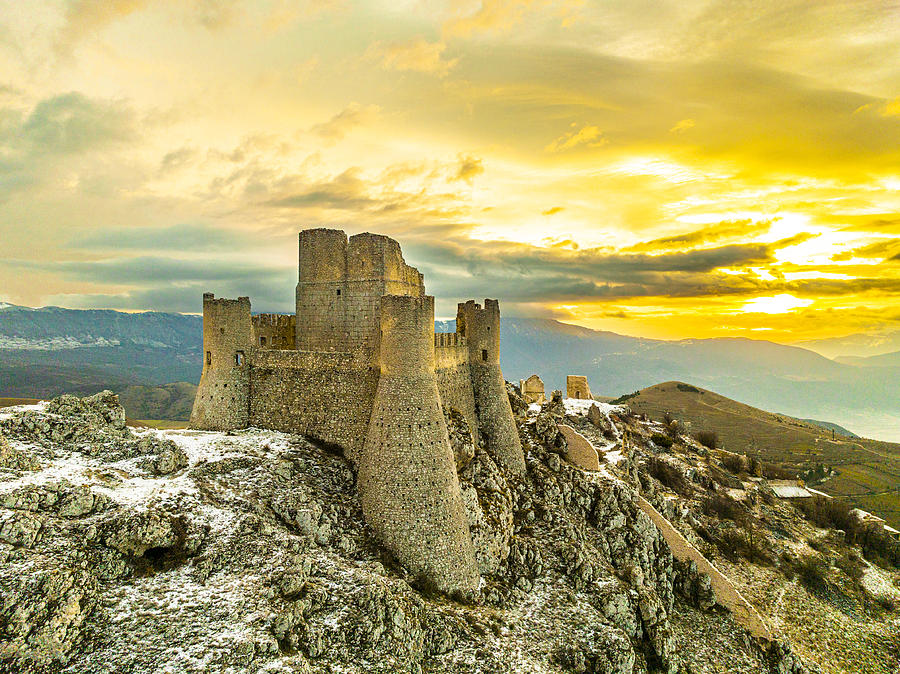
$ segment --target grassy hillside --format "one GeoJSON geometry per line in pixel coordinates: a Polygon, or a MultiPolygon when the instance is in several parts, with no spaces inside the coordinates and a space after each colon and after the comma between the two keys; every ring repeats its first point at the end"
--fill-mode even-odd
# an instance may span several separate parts
{"type": "Polygon", "coordinates": [[[683,423],[690,434],[705,430],[717,432],[723,448],[801,471],[813,469],[820,463],[832,468],[838,474],[822,482],[818,487],[835,496],[847,498],[857,506],[885,518],[896,528],[900,528],[900,444],[890,443],[843,435],[817,424],[749,406],[704,389],[680,382],[668,382],[643,389],[625,401],[636,412],[658,420],[667,412],[683,423]]]}
{"type": "MultiPolygon", "coordinates": [[[[198,387],[185,381],[157,386],[131,385],[117,391],[120,402],[125,409],[129,420],[148,420],[145,425],[161,428],[175,428],[184,427],[190,415],[196,393],[198,387]]],[[[5,407],[32,404],[39,402],[39,398],[9,397],[0,397],[0,408],[5,407]]]]}
{"type": "Polygon", "coordinates": [[[152,420],[174,420],[185,421],[189,419],[197,389],[196,385],[186,382],[179,382],[158,386],[150,386],[138,385],[129,386],[118,392],[120,402],[125,409],[128,416],[133,419],[152,420]]]}

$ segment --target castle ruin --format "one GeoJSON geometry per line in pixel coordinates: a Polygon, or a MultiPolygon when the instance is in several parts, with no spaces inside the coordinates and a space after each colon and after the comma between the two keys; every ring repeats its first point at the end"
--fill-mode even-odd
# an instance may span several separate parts
{"type": "Polygon", "coordinates": [[[544,383],[538,374],[534,374],[525,379],[520,381],[520,391],[522,396],[526,403],[531,404],[533,403],[542,404],[546,402],[544,383]]]}
{"type": "Polygon", "coordinates": [[[311,229],[299,233],[299,271],[295,315],[251,314],[250,298],[218,299],[208,293],[203,295],[203,371],[191,418],[193,429],[228,430],[252,426],[302,434],[340,449],[358,470],[358,489],[366,521],[390,551],[411,570],[447,592],[474,590],[479,578],[443,410],[455,409],[465,418],[475,438],[502,467],[521,473],[526,465],[499,363],[499,306],[497,300],[459,303],[455,333],[434,333],[434,298],[425,294],[423,275],[404,262],[398,242],[370,232],[349,237],[341,230],[311,229]]]}
{"type": "Polygon", "coordinates": [[[589,400],[593,399],[586,376],[578,375],[567,375],[566,381],[567,387],[567,397],[574,399],[584,399],[589,400]]]}

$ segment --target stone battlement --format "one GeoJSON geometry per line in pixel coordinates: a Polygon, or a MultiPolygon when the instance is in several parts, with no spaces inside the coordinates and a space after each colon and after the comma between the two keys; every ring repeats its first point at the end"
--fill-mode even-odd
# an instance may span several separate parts
{"type": "Polygon", "coordinates": [[[467,345],[466,337],[455,332],[453,333],[434,333],[434,344],[435,348],[464,347],[467,345]]]}
{"type": "Polygon", "coordinates": [[[195,428],[223,430],[255,426],[303,434],[341,449],[358,470],[358,488],[366,521],[399,561],[446,592],[474,590],[478,583],[478,573],[444,415],[452,408],[464,416],[477,440],[507,471],[524,471],[524,458],[499,364],[499,303],[495,300],[459,304],[456,333],[434,333],[434,298],[425,294],[423,274],[405,262],[398,241],[369,232],[348,237],[342,230],[312,229],[299,232],[296,315],[266,314],[251,316],[249,298],[219,299],[204,293],[204,368],[190,424],[195,428]]]}

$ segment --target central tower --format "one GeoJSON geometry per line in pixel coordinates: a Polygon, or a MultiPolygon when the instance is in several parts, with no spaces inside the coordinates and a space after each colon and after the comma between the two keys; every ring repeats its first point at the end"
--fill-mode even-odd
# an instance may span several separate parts
{"type": "Polygon", "coordinates": [[[379,346],[381,298],[387,295],[425,297],[423,275],[404,262],[398,242],[383,235],[364,233],[348,237],[342,230],[310,229],[299,233],[299,276],[296,292],[296,348],[303,351],[350,352],[359,359],[376,365],[379,346]]]}

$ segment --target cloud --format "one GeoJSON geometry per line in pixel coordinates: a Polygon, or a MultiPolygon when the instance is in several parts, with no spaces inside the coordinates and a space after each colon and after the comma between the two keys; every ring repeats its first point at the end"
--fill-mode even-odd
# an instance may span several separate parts
{"type": "Polygon", "coordinates": [[[562,152],[583,145],[590,147],[600,147],[609,142],[601,137],[602,134],[599,128],[595,126],[584,126],[580,130],[568,132],[554,140],[543,149],[547,152],[562,152]]]}
{"type": "Polygon", "coordinates": [[[120,102],[92,100],[77,92],[70,92],[39,101],[23,123],[15,132],[16,138],[8,140],[14,144],[26,145],[33,154],[74,154],[93,149],[98,149],[132,139],[135,135],[136,125],[133,113],[120,102]]]}
{"type": "Polygon", "coordinates": [[[108,251],[129,250],[152,251],[222,251],[245,250],[252,247],[255,238],[252,232],[221,229],[207,225],[189,224],[179,224],[166,227],[141,227],[115,228],[105,227],[86,235],[82,234],[69,242],[69,248],[108,251]]]}
{"type": "Polygon", "coordinates": [[[11,194],[37,190],[55,180],[66,180],[69,187],[87,188],[92,182],[92,177],[106,174],[108,188],[117,182],[133,178],[129,161],[122,161],[113,175],[96,162],[98,156],[125,148],[138,137],[138,122],[132,110],[122,102],[88,98],[76,91],[39,100],[27,114],[15,109],[0,109],[0,201],[11,194]]]}
{"type": "MultiPolygon", "coordinates": [[[[69,54],[79,42],[98,33],[111,24],[139,12],[154,8],[162,8],[183,13],[192,21],[210,30],[218,30],[229,25],[234,17],[241,0],[67,0],[66,10],[63,24],[57,36],[56,45],[57,52],[61,54],[69,54]]],[[[272,8],[271,18],[279,17],[279,7],[272,8]]]]}
{"type": "Polygon", "coordinates": [[[653,251],[670,248],[688,248],[728,240],[746,240],[769,230],[773,220],[752,221],[748,219],[740,220],[726,220],[711,226],[677,235],[655,239],[636,244],[626,249],[628,252],[653,251]]]}
{"type": "Polygon", "coordinates": [[[468,37],[478,33],[506,33],[522,21],[527,15],[552,16],[555,22],[566,26],[572,22],[574,11],[584,5],[583,0],[481,0],[479,8],[472,13],[453,18],[444,23],[443,32],[446,36],[461,37],[468,37]]]}
{"type": "Polygon", "coordinates": [[[330,180],[323,181],[307,186],[303,190],[267,201],[267,205],[280,208],[295,208],[322,207],[347,210],[368,208],[377,202],[369,196],[368,184],[360,178],[360,170],[354,167],[347,170],[330,180]]]}
{"type": "Polygon", "coordinates": [[[170,151],[164,155],[160,165],[160,170],[166,172],[180,168],[186,165],[198,155],[197,150],[189,147],[183,147],[176,150],[170,151]]]}
{"type": "Polygon", "coordinates": [[[556,206],[543,211],[541,214],[545,216],[550,216],[561,212],[566,209],[564,207],[556,206]]]}
{"type": "Polygon", "coordinates": [[[687,118],[681,120],[674,125],[670,130],[671,133],[682,133],[696,126],[696,123],[693,119],[687,118]]]}
{"type": "Polygon", "coordinates": [[[409,71],[433,74],[444,78],[454,67],[458,62],[457,58],[446,60],[443,56],[447,46],[443,41],[429,42],[420,36],[410,41],[385,44],[379,42],[372,44],[366,52],[368,57],[378,60],[384,69],[400,71],[409,71]]]}
{"type": "Polygon", "coordinates": [[[471,184],[476,176],[484,173],[484,168],[482,159],[468,155],[460,155],[458,167],[455,174],[451,180],[456,181],[462,180],[471,184]]]}
{"type": "Polygon", "coordinates": [[[68,0],[64,22],[58,37],[57,49],[64,52],[69,50],[84,37],[97,32],[111,23],[132,13],[145,9],[153,0],[105,0],[99,2],[95,0],[68,0]]]}
{"type": "Polygon", "coordinates": [[[379,105],[363,105],[353,102],[326,122],[314,125],[309,131],[332,143],[336,142],[344,138],[353,128],[369,123],[375,119],[380,111],[379,105]]]}

